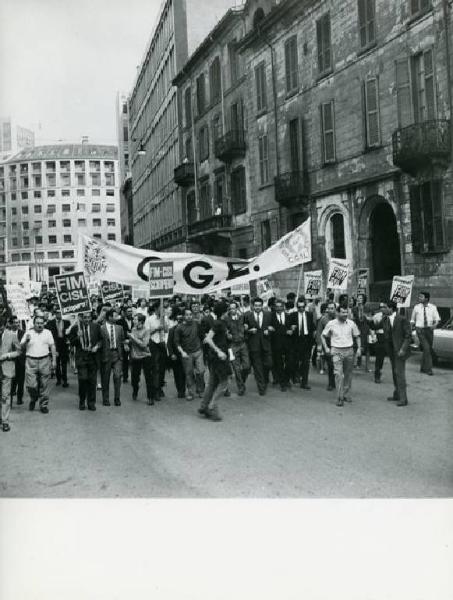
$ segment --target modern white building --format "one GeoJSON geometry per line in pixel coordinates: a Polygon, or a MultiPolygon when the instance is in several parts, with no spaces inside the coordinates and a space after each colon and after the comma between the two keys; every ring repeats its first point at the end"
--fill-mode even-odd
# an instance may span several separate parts
{"type": "Polygon", "coordinates": [[[34,132],[16,123],[15,120],[10,117],[0,117],[0,162],[8,159],[22,149],[33,147],[35,143],[35,136],[34,132]]]}
{"type": "Polygon", "coordinates": [[[0,164],[0,224],[5,229],[6,247],[3,253],[4,260],[3,265],[31,265],[31,278],[52,284],[52,276],[74,270],[77,259],[77,239],[79,231],[94,238],[120,242],[120,214],[118,152],[116,146],[98,145],[83,143],[41,146],[23,150],[4,163],[0,164]]]}

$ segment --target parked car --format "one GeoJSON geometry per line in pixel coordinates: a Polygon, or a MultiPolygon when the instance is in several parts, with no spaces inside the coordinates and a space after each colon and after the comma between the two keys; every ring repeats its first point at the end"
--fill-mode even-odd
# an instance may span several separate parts
{"type": "Polygon", "coordinates": [[[439,360],[444,360],[453,362],[453,317],[452,317],[434,331],[433,352],[436,363],[439,360]]]}

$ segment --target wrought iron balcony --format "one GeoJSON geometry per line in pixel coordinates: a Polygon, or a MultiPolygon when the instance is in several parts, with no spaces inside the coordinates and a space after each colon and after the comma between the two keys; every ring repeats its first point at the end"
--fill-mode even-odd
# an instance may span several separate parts
{"type": "Polygon", "coordinates": [[[228,214],[223,214],[221,215],[213,215],[202,220],[189,223],[188,228],[188,232],[190,236],[194,236],[202,234],[213,233],[224,230],[228,230],[232,228],[232,216],[228,214]]]}
{"type": "Polygon", "coordinates": [[[451,150],[450,131],[450,120],[432,120],[414,124],[395,131],[392,137],[393,149],[393,161],[395,165],[404,171],[412,175],[416,174],[420,168],[431,165],[435,162],[448,162],[450,157],[451,150]]]}
{"type": "Polygon", "coordinates": [[[195,179],[194,168],[194,162],[188,162],[181,164],[174,169],[174,180],[177,185],[183,187],[188,187],[194,184],[195,179]]]}
{"type": "Polygon", "coordinates": [[[275,177],[274,181],[275,189],[275,198],[276,202],[287,208],[297,207],[308,203],[308,196],[304,181],[304,175],[302,171],[291,171],[275,177]]]}
{"type": "Polygon", "coordinates": [[[246,147],[244,131],[243,129],[233,129],[222,136],[215,141],[215,157],[224,162],[229,162],[236,158],[245,157],[246,147]]]}

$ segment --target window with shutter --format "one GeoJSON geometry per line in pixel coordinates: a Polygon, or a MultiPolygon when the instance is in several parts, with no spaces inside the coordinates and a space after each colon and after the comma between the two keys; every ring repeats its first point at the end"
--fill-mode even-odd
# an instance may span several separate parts
{"type": "Polygon", "coordinates": [[[431,8],[431,0],[410,0],[411,11],[411,15],[414,16],[421,14],[427,11],[431,8]]]}
{"type": "Polygon", "coordinates": [[[413,123],[414,118],[413,109],[410,61],[409,57],[407,57],[396,61],[396,75],[397,97],[398,120],[400,129],[413,123]]]}
{"type": "Polygon", "coordinates": [[[221,76],[220,61],[218,57],[216,57],[211,65],[210,70],[210,101],[212,105],[220,100],[221,92],[221,76]]]}
{"type": "Polygon", "coordinates": [[[365,101],[366,135],[366,144],[369,149],[380,145],[380,130],[379,107],[379,88],[378,77],[368,79],[365,83],[365,101]]]}
{"type": "Polygon", "coordinates": [[[199,116],[204,112],[206,107],[205,98],[205,78],[203,72],[197,79],[197,111],[199,116]]]}
{"type": "Polygon", "coordinates": [[[445,226],[445,220],[443,208],[442,183],[440,180],[432,180],[419,185],[410,186],[410,197],[412,240],[412,245],[414,253],[442,252],[447,250],[447,244],[445,226]]]}
{"type": "Polygon", "coordinates": [[[285,61],[286,83],[286,91],[290,92],[298,88],[298,66],[297,43],[297,36],[294,36],[285,42],[285,61]]]}
{"type": "Polygon", "coordinates": [[[190,127],[191,126],[192,118],[191,111],[192,113],[191,91],[189,87],[185,92],[185,123],[186,127],[190,127]]]}
{"type": "Polygon", "coordinates": [[[259,159],[260,181],[261,185],[268,183],[269,179],[269,173],[268,150],[268,135],[264,135],[258,138],[259,146],[259,159]]]}
{"type": "Polygon", "coordinates": [[[411,237],[413,252],[416,253],[421,253],[423,246],[423,237],[421,216],[420,203],[420,187],[416,185],[412,185],[409,189],[410,195],[411,226],[411,237]]]}
{"type": "Polygon", "coordinates": [[[334,119],[334,102],[333,100],[329,102],[321,104],[321,122],[322,132],[323,154],[323,160],[324,164],[335,162],[336,157],[335,154],[335,142],[334,119]]]}
{"type": "Polygon", "coordinates": [[[208,181],[207,181],[200,185],[200,221],[209,218],[212,214],[211,197],[210,190],[210,186],[208,181]]]}
{"type": "Polygon", "coordinates": [[[330,222],[331,226],[331,237],[332,243],[331,254],[332,258],[346,259],[345,244],[344,221],[344,216],[340,213],[335,213],[331,218],[330,222]]]}
{"type": "Polygon", "coordinates": [[[360,47],[365,48],[371,45],[375,42],[375,0],[358,0],[359,35],[360,37],[360,47]]]}
{"type": "Polygon", "coordinates": [[[232,203],[232,208],[235,215],[240,214],[246,212],[246,192],[245,171],[244,167],[241,167],[232,172],[231,177],[232,203]]]}
{"type": "Polygon", "coordinates": [[[320,75],[327,73],[332,69],[331,40],[330,29],[330,15],[328,12],[317,21],[317,37],[318,59],[318,71],[320,75]]]}
{"type": "Polygon", "coordinates": [[[435,119],[436,112],[435,105],[435,94],[434,75],[432,50],[431,49],[416,55],[413,59],[413,66],[415,89],[415,115],[418,122],[435,119]]]}
{"type": "Polygon", "coordinates": [[[257,111],[259,112],[263,110],[267,107],[267,97],[266,82],[265,67],[265,63],[263,62],[255,68],[255,77],[256,93],[257,111]]]}

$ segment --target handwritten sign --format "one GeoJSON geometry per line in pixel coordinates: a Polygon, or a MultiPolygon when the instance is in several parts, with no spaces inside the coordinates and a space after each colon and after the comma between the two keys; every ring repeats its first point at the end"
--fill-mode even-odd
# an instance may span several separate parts
{"type": "Polygon", "coordinates": [[[149,263],[149,280],[150,298],[157,298],[170,297],[173,295],[174,285],[174,265],[173,261],[157,261],[149,263]]]}
{"type": "Polygon", "coordinates": [[[63,316],[91,311],[91,306],[89,294],[83,272],[74,272],[66,275],[58,275],[54,276],[56,291],[57,296],[61,312],[63,316]]]}

